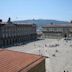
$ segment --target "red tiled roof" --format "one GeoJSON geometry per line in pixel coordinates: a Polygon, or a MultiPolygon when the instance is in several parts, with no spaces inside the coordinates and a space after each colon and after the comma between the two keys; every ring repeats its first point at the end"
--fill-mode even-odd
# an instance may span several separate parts
{"type": "Polygon", "coordinates": [[[18,72],[19,70],[19,72],[23,70],[23,72],[26,72],[33,67],[39,63],[46,58],[41,56],[31,54],[23,53],[24,52],[19,52],[7,50],[0,50],[0,72],[18,72]]]}

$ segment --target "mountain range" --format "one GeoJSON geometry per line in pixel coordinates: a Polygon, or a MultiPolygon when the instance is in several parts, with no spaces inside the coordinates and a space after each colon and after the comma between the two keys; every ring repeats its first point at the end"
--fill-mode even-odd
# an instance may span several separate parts
{"type": "Polygon", "coordinates": [[[22,24],[24,23],[29,24],[29,23],[36,24],[38,26],[42,26],[53,23],[54,24],[68,24],[70,22],[64,21],[54,20],[42,19],[34,19],[30,20],[24,20],[14,21],[15,23],[22,24]]]}
{"type": "Polygon", "coordinates": [[[14,21],[14,23],[21,24],[36,24],[37,25],[37,29],[38,33],[40,31],[42,31],[42,26],[44,26],[48,24],[69,24],[69,22],[65,21],[52,20],[44,19],[33,19],[31,20],[24,20],[14,21]]]}

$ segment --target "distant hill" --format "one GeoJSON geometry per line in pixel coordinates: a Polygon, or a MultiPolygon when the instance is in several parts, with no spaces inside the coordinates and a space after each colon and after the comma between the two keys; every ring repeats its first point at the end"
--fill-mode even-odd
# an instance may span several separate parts
{"type": "Polygon", "coordinates": [[[41,19],[36,19],[38,20],[32,19],[34,20],[24,20],[14,21],[14,23],[22,24],[26,24],[24,23],[28,24],[33,23],[31,24],[36,24],[37,26],[37,31],[42,31],[42,26],[46,26],[45,25],[53,23],[54,24],[69,24],[69,22],[63,21],[53,20],[41,19]]]}
{"type": "Polygon", "coordinates": [[[23,20],[15,21],[13,22],[21,24],[24,23],[33,23],[39,26],[42,26],[53,23],[54,24],[68,24],[70,22],[63,21],[53,20],[41,19],[36,19],[38,20],[32,19],[34,20],[23,20]]]}

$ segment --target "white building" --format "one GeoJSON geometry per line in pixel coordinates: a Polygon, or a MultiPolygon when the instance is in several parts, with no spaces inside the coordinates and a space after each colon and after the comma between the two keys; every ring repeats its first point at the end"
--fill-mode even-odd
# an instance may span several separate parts
{"type": "Polygon", "coordinates": [[[48,38],[48,37],[51,38],[49,37],[53,38],[52,37],[56,38],[60,37],[58,38],[63,37],[72,37],[72,24],[50,24],[48,25],[47,25],[43,27],[43,32],[42,30],[43,34],[43,37],[48,38]]]}

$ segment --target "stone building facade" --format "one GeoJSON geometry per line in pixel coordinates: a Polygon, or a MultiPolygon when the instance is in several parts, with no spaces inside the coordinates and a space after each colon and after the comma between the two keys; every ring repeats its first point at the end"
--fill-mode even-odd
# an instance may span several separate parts
{"type": "Polygon", "coordinates": [[[72,37],[72,24],[50,24],[48,25],[43,27],[42,34],[43,32],[43,37],[46,38],[57,38],[68,37],[72,37]]]}
{"type": "Polygon", "coordinates": [[[0,47],[3,47],[13,45],[17,43],[18,43],[30,40],[35,40],[36,38],[36,25],[34,24],[16,24],[11,22],[7,22],[3,23],[5,22],[0,22],[0,47]]]}

